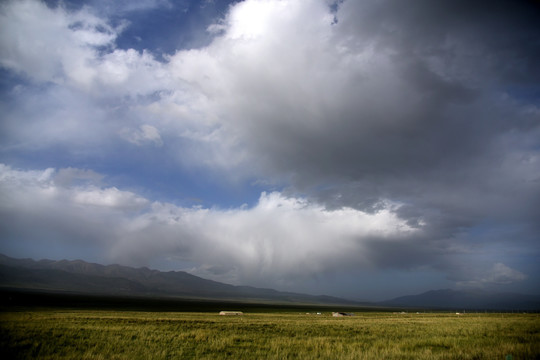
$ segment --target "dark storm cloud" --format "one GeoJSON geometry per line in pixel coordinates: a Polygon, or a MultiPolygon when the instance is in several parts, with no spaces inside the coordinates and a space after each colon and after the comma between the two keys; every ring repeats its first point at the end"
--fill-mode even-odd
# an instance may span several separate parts
{"type": "MultiPolygon", "coordinates": [[[[389,54],[380,56],[389,63],[384,66],[368,63],[367,74],[358,69],[358,78],[343,83],[343,103],[315,114],[320,119],[321,127],[294,119],[295,113],[286,115],[292,121],[266,122],[272,134],[281,134],[285,138],[273,148],[271,144],[266,144],[270,149],[289,156],[275,156],[284,161],[283,167],[293,169],[298,167],[314,165],[313,172],[342,175],[354,179],[380,174],[405,173],[419,174],[459,168],[480,157],[482,161],[489,161],[492,155],[498,157],[506,151],[490,148],[499,137],[512,130],[529,130],[530,125],[538,126],[537,117],[533,120],[521,114],[521,108],[502,96],[509,84],[506,80],[523,71],[523,67],[512,67],[508,65],[519,61],[538,73],[533,65],[539,49],[538,32],[531,21],[523,21],[520,16],[531,17],[531,12],[516,12],[511,2],[505,2],[506,7],[497,6],[487,15],[463,2],[407,2],[344,2],[338,14],[341,20],[335,29],[339,35],[343,32],[356,34],[346,44],[351,52],[368,45],[374,47],[377,61],[377,51],[389,54]],[[385,77],[384,70],[391,71],[391,78],[385,77]]],[[[532,72],[527,72],[529,81],[539,75],[532,72]]],[[[279,136],[268,136],[273,143],[279,136]]],[[[298,116],[306,116],[304,112],[297,112],[298,116]]],[[[297,105],[301,106],[301,93],[297,105]]],[[[346,36],[338,36],[338,41],[346,36]]]]}
{"type": "Polygon", "coordinates": [[[273,168],[283,173],[290,173],[299,186],[311,187],[320,196],[317,186],[331,183],[333,191],[326,191],[328,202],[335,206],[345,204],[363,208],[371,206],[379,198],[390,198],[426,208],[426,212],[437,211],[451,212],[466,211],[465,218],[490,209],[510,191],[524,192],[533,204],[517,195],[515,207],[535,208],[537,163],[525,164],[526,157],[537,156],[537,149],[529,146],[538,132],[539,120],[536,99],[527,99],[534,109],[527,113],[521,99],[513,97],[512,90],[520,86],[538,86],[539,72],[537,66],[540,47],[538,26],[539,8],[533,3],[501,1],[482,6],[467,1],[447,2],[401,2],[397,1],[351,2],[342,3],[337,14],[339,21],[335,28],[335,42],[343,41],[349,52],[362,51],[368,46],[374,49],[374,62],[366,64],[367,70],[352,68],[351,77],[338,85],[339,99],[314,114],[301,111],[302,97],[300,93],[280,115],[285,121],[266,121],[256,126],[250,134],[257,141],[252,144],[273,168]],[[298,119],[310,115],[316,118],[313,122],[298,119]],[[375,62],[380,59],[387,62],[381,65],[375,62]],[[337,189],[336,182],[344,185],[337,189]]]}
{"type": "MultiPolygon", "coordinates": [[[[267,176],[291,181],[291,193],[301,191],[333,208],[348,206],[376,213],[382,200],[389,199],[403,205],[396,213],[412,226],[422,227],[424,235],[405,244],[372,242],[368,250],[375,262],[381,266],[408,267],[430,265],[436,269],[443,256],[446,270],[452,267],[452,257],[461,253],[452,249],[473,245],[488,247],[491,241],[519,241],[538,252],[535,219],[540,217],[540,203],[538,141],[540,121],[539,98],[519,96],[519,88],[532,95],[538,87],[540,73],[537,67],[540,51],[539,6],[528,2],[498,1],[481,6],[468,1],[418,2],[384,1],[347,1],[340,4],[332,30],[316,41],[305,38],[308,45],[293,38],[289,40],[294,46],[269,44],[274,51],[276,63],[271,77],[246,65],[246,71],[231,74],[236,82],[230,88],[247,99],[227,108],[227,114],[233,114],[240,137],[261,164],[261,172],[267,176]],[[506,238],[476,239],[471,230],[487,222],[513,224],[518,230],[506,238]],[[322,50],[298,69],[296,60],[311,51],[313,47],[322,50]]],[[[299,30],[298,39],[305,35],[299,30]]]]}

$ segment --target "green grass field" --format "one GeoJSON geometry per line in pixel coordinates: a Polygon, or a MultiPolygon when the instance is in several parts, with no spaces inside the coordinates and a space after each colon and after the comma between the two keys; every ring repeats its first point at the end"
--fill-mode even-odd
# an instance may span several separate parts
{"type": "Polygon", "coordinates": [[[241,316],[220,316],[216,313],[73,310],[33,310],[5,311],[0,314],[0,335],[2,359],[219,359],[223,358],[236,359],[540,359],[540,314],[470,314],[458,315],[450,313],[416,314],[396,314],[389,312],[357,312],[354,317],[335,318],[328,312],[318,315],[295,312],[250,313],[241,316]]]}

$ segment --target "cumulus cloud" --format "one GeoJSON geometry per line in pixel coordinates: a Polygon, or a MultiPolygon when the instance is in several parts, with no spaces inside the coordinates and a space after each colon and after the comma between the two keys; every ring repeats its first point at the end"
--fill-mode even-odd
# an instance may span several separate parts
{"type": "Polygon", "coordinates": [[[326,273],[337,268],[366,268],[372,266],[370,259],[366,257],[368,241],[382,241],[404,239],[417,232],[395,216],[392,204],[385,204],[378,213],[370,214],[350,208],[330,210],[301,198],[286,197],[280,193],[262,194],[257,204],[252,208],[229,209],[179,208],[168,204],[154,203],[150,212],[132,222],[133,230],[126,233],[126,238],[119,242],[113,250],[115,255],[126,260],[148,255],[155,251],[175,254],[200,264],[191,271],[204,276],[236,283],[250,283],[282,284],[292,279],[306,278],[318,273],[326,273]]]}
{"type": "Polygon", "coordinates": [[[82,205],[93,205],[101,207],[115,208],[136,209],[141,207],[147,204],[147,200],[137,196],[129,192],[121,191],[114,187],[110,188],[104,189],[95,188],[79,189],[76,190],[72,197],[74,203],[82,205]]]}
{"type": "MultiPolygon", "coordinates": [[[[487,247],[505,240],[496,235],[491,238],[474,235],[475,229],[484,223],[503,222],[514,223],[515,232],[510,236],[528,247],[535,246],[539,203],[538,137],[540,128],[537,105],[512,93],[511,89],[527,89],[532,82],[521,75],[522,67],[509,65],[518,63],[528,69],[532,78],[540,76],[533,66],[538,57],[538,46],[521,44],[517,39],[533,39],[538,33],[534,27],[535,12],[507,2],[498,3],[487,13],[464,2],[437,4],[426,2],[407,7],[396,1],[368,2],[343,1],[334,15],[323,1],[245,1],[234,6],[222,22],[212,29],[219,34],[209,46],[198,50],[181,51],[170,58],[170,71],[203,94],[206,100],[196,110],[219,125],[219,136],[201,145],[222,148],[217,154],[234,154],[244,162],[229,161],[224,164],[272,181],[289,183],[291,192],[301,191],[329,208],[349,207],[375,213],[384,198],[402,203],[396,214],[413,226],[423,225],[425,236],[412,240],[404,247],[398,241],[390,246],[377,244],[372,256],[389,263],[422,265],[426,258],[436,259],[444,252],[457,253],[471,246],[487,247]],[[513,30],[502,33],[501,21],[513,30]],[[473,22],[475,15],[482,16],[482,22],[473,22]]],[[[201,152],[206,162],[213,152],[201,152]]]]}
{"type": "Polygon", "coordinates": [[[98,47],[112,47],[116,36],[116,31],[103,20],[93,15],[85,8],[78,12],[68,14],[63,8],[49,9],[44,2],[25,0],[4,2],[1,8],[0,43],[3,53],[0,62],[3,66],[25,74],[38,81],[63,81],[66,77],[74,82],[84,84],[96,73],[89,62],[95,57],[98,47]]]}
{"type": "MultiPolygon", "coordinates": [[[[249,1],[234,5],[223,21],[211,28],[220,31],[212,43],[205,48],[178,52],[169,58],[168,69],[177,81],[189,83],[188,92],[197,91],[205,98],[177,115],[186,126],[185,118],[196,118],[199,125],[192,133],[198,134],[196,160],[211,166],[218,166],[280,182],[285,181],[330,206],[350,206],[366,210],[387,197],[409,204],[410,212],[427,217],[437,213],[449,213],[451,221],[475,218],[486,212],[517,211],[524,206],[533,212],[536,205],[538,167],[534,160],[539,156],[533,143],[539,132],[537,106],[520,102],[503,86],[510,77],[514,86],[526,86],[527,80],[518,76],[520,69],[506,65],[518,61],[531,68],[536,52],[485,39],[497,37],[502,7],[498,5],[482,22],[482,26],[469,31],[475,36],[464,36],[463,26],[479,26],[461,20],[461,11],[467,7],[462,1],[448,7],[443,24],[438,23],[439,6],[425,2],[409,8],[403,13],[390,10],[403,6],[394,1],[376,2],[342,2],[334,15],[323,1],[249,1]],[[520,182],[520,196],[509,202],[507,189],[520,182]],[[476,203],[468,201],[473,193],[483,200],[476,203]],[[490,67],[481,66],[483,58],[490,67]],[[418,25],[418,16],[426,20],[418,25]]],[[[506,22],[515,26],[515,38],[533,38],[532,19],[517,24],[522,13],[516,9],[506,22]]],[[[170,102],[152,103],[153,113],[164,113],[171,109],[170,102]]],[[[476,14],[480,9],[472,7],[468,10],[476,14]]]]}
{"type": "MultiPolygon", "coordinates": [[[[147,204],[147,200],[129,191],[121,191],[114,187],[105,188],[94,185],[94,181],[79,183],[73,179],[93,180],[102,178],[96,172],[72,168],[56,170],[52,168],[44,170],[34,170],[28,171],[13,169],[5,164],[0,164],[0,171],[1,193],[3,201],[2,208],[7,213],[11,207],[16,212],[21,211],[23,215],[25,211],[39,213],[44,208],[54,208],[57,204],[59,214],[67,215],[70,211],[74,210],[73,216],[79,216],[77,209],[80,205],[81,210],[92,209],[88,205],[99,207],[101,211],[115,210],[130,211],[141,209],[147,204]]],[[[54,211],[50,216],[55,216],[54,211]]]]}
{"type": "Polygon", "coordinates": [[[0,194],[2,198],[1,210],[5,217],[2,226],[12,236],[5,240],[4,246],[13,245],[30,232],[36,231],[28,240],[38,247],[45,247],[50,240],[38,238],[43,228],[31,226],[38,219],[55,231],[56,241],[74,242],[73,236],[85,228],[85,239],[79,239],[106,253],[110,260],[130,264],[145,264],[166,254],[185,261],[199,263],[193,272],[236,283],[264,283],[270,285],[282,284],[292,277],[296,279],[309,277],[316,273],[324,273],[340,267],[364,268],[376,265],[366,255],[370,242],[382,242],[408,238],[419,231],[409,226],[395,215],[394,211],[399,205],[389,203],[382,204],[379,212],[371,214],[350,208],[331,210],[302,198],[287,197],[278,192],[263,193],[255,206],[230,209],[206,208],[185,208],[167,203],[151,202],[137,194],[112,187],[98,187],[92,184],[67,186],[60,185],[56,180],[65,170],[48,169],[40,171],[18,171],[2,164],[0,171],[0,194]],[[18,219],[14,225],[11,221],[14,217],[18,219]],[[93,228],[97,222],[103,225],[93,228]]]}
{"type": "Polygon", "coordinates": [[[78,248],[95,249],[100,247],[113,237],[118,213],[133,207],[134,194],[122,192],[110,195],[111,200],[109,204],[104,203],[96,204],[102,206],[90,206],[76,201],[78,197],[86,195],[89,201],[89,185],[79,184],[75,182],[65,182],[65,174],[52,168],[44,170],[37,170],[27,171],[14,169],[3,164],[0,168],[0,197],[1,201],[0,210],[1,215],[0,226],[2,230],[2,252],[17,253],[26,248],[34,256],[41,253],[45,254],[63,247],[69,249],[78,248]],[[56,182],[55,177],[60,175],[60,182],[56,182]],[[117,201],[111,201],[116,196],[117,201]]]}
{"type": "MultiPolygon", "coordinates": [[[[0,8],[1,43],[0,65],[6,70],[14,72],[24,80],[6,92],[1,106],[4,114],[0,125],[3,148],[9,150],[33,151],[61,147],[68,152],[102,153],[118,151],[118,137],[138,145],[145,143],[161,146],[163,142],[161,134],[168,133],[178,145],[173,148],[188,151],[185,147],[203,139],[203,147],[208,149],[209,131],[216,129],[215,115],[200,115],[205,102],[204,96],[193,90],[188,82],[175,76],[168,65],[156,60],[155,55],[145,50],[117,49],[115,41],[127,25],[124,21],[114,27],[108,19],[97,16],[98,11],[86,6],[70,11],[61,5],[50,7],[37,0],[5,1],[0,8]]],[[[216,154],[220,151],[206,150],[210,154],[216,154]]],[[[199,163],[211,164],[216,162],[209,160],[199,163]]]]}
{"type": "MultiPolygon", "coordinates": [[[[426,230],[421,226],[411,226],[397,215],[400,205],[387,201],[378,205],[378,211],[367,212],[347,207],[330,210],[305,198],[287,196],[280,192],[262,193],[255,206],[225,209],[196,207],[188,208],[162,202],[153,202],[132,192],[97,184],[103,180],[91,171],[77,169],[17,170],[3,164],[0,168],[0,187],[3,239],[2,250],[17,251],[20,247],[31,246],[42,252],[53,243],[67,246],[77,244],[84,245],[112,262],[133,265],[147,265],[166,256],[193,273],[205,277],[236,284],[254,284],[292,289],[297,282],[342,271],[436,268],[436,262],[452,264],[452,256],[459,252],[443,247],[437,249],[425,242],[426,230]],[[66,183],[66,172],[72,180],[66,183]]],[[[501,263],[489,268],[478,267],[466,274],[466,281],[454,276],[460,285],[508,284],[526,279],[524,274],[501,263]]],[[[451,267],[442,270],[452,273],[451,267]]]]}
{"type": "Polygon", "coordinates": [[[124,50],[116,49],[115,40],[127,24],[123,23],[115,27],[92,12],[91,8],[83,7],[76,11],[69,11],[61,6],[51,8],[38,0],[5,1],[0,9],[1,23],[0,47],[3,51],[0,61],[2,66],[28,77],[33,81],[49,82],[90,92],[97,96],[97,92],[106,90],[108,94],[121,95],[151,92],[161,88],[166,80],[160,64],[147,52],[130,49],[124,50]]]}

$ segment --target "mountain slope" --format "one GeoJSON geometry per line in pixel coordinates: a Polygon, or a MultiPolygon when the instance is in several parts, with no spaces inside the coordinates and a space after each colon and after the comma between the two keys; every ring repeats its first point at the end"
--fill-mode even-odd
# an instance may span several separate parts
{"type": "Polygon", "coordinates": [[[443,290],[433,290],[420,294],[400,297],[379,303],[381,305],[397,307],[430,308],[450,309],[461,310],[465,309],[484,310],[498,310],[533,311],[540,310],[540,296],[506,293],[492,293],[480,290],[459,291],[455,290],[445,289],[443,290]]]}
{"type": "Polygon", "coordinates": [[[357,303],[343,299],[327,296],[316,296],[243,286],[235,286],[201,278],[181,271],[175,271],[163,272],[146,268],[135,268],[118,265],[110,265],[106,266],[87,262],[80,260],[71,261],[65,260],[57,261],[49,260],[15,259],[0,254],[0,287],[6,287],[76,292],[98,294],[152,296],[175,296],[200,298],[257,300],[281,302],[296,302],[359,305],[357,303]]]}

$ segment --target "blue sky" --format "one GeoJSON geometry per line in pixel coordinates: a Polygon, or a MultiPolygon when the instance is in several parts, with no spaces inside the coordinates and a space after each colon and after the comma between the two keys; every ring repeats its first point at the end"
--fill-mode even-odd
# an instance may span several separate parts
{"type": "Polygon", "coordinates": [[[540,157],[540,57],[539,6],[529,1],[494,1],[487,7],[464,1],[367,1],[294,0],[194,1],[145,0],[133,1],[22,1],[4,1],[0,6],[0,252],[16,257],[83,259],[89,261],[188,271],[199,276],[229,283],[375,300],[440,288],[468,288],[536,293],[539,279],[540,157]]]}

